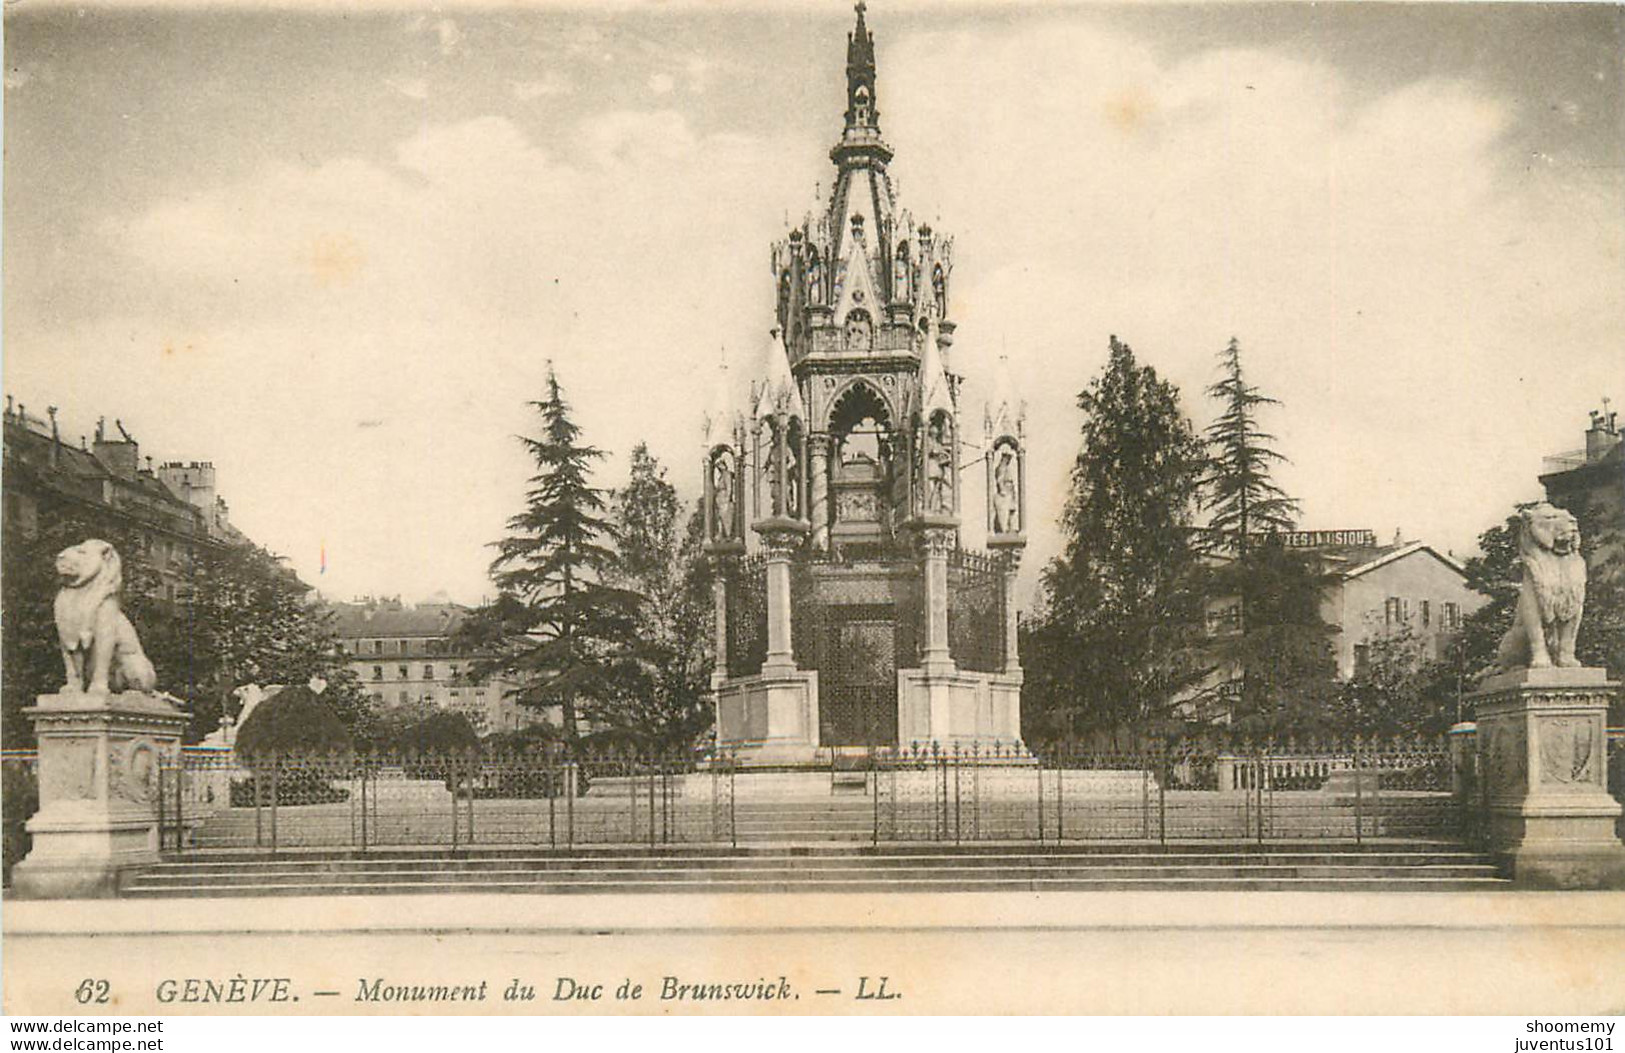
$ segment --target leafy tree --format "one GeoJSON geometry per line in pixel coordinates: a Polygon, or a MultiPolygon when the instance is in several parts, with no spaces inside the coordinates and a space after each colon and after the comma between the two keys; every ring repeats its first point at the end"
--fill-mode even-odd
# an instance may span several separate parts
{"type": "Polygon", "coordinates": [[[525,508],[507,521],[508,535],[494,544],[498,554],[489,568],[499,596],[467,619],[458,634],[461,643],[486,656],[473,664],[473,675],[481,679],[499,674],[518,681],[514,694],[520,704],[540,709],[560,706],[566,740],[577,741],[582,721],[613,723],[627,667],[637,656],[637,614],[642,597],[610,583],[622,571],[603,491],[589,483],[590,467],[604,456],[602,451],[582,443],[556,375],[550,366],[545,399],[531,403],[541,417],[541,435],[520,439],[537,466],[528,483],[525,508]]]}
{"type": "Polygon", "coordinates": [[[3,740],[10,749],[34,745],[33,729],[21,711],[40,694],[60,690],[64,676],[54,623],[53,604],[58,585],[53,565],[56,552],[95,536],[110,542],[120,554],[123,572],[122,604],[159,676],[159,688],[181,699],[193,712],[188,738],[194,740],[214,729],[231,690],[245,682],[303,684],[316,674],[328,680],[328,702],[347,727],[360,729],[368,718],[368,702],[343,660],[327,616],[307,599],[310,590],[266,551],[254,546],[200,545],[187,568],[181,592],[169,599],[140,532],[118,520],[59,505],[41,509],[39,532],[31,537],[8,535],[3,552],[3,687],[3,740]]]}
{"type": "Polygon", "coordinates": [[[235,746],[236,752],[247,758],[270,753],[300,752],[321,753],[346,750],[352,745],[352,737],[327,698],[325,689],[319,693],[310,686],[301,684],[285,688],[256,706],[238,730],[235,746]]]}
{"type": "Polygon", "coordinates": [[[711,665],[708,652],[710,595],[696,596],[693,578],[704,566],[703,521],[697,508],[681,538],[677,526],[680,502],[662,467],[641,442],[633,449],[628,484],[613,495],[612,510],[622,561],[613,582],[644,597],[637,616],[642,661],[629,669],[625,687],[626,705],[620,723],[651,741],[667,745],[690,744],[711,719],[707,698],[711,665]]]}
{"type": "Polygon", "coordinates": [[[1379,636],[1369,642],[1366,662],[1339,690],[1327,709],[1339,732],[1373,736],[1416,735],[1439,735],[1456,720],[1457,688],[1454,655],[1440,660],[1428,660],[1422,640],[1418,640],[1407,625],[1398,632],[1379,636]]]}
{"type": "Polygon", "coordinates": [[[1062,523],[1064,549],[1043,572],[1041,609],[1029,623],[1022,646],[1027,673],[1023,710],[1029,738],[1144,722],[1170,714],[1180,694],[1200,680],[1207,671],[1199,653],[1202,619],[1197,550],[1191,529],[1205,463],[1203,445],[1181,408],[1178,389],[1138,362],[1129,346],[1112,337],[1107,365],[1076,400],[1085,417],[1062,523]]]}
{"type": "Polygon", "coordinates": [[[1210,454],[1210,465],[1203,481],[1208,506],[1213,510],[1208,526],[1211,536],[1223,540],[1239,559],[1246,560],[1254,534],[1294,529],[1298,504],[1271,479],[1271,466],[1286,459],[1271,446],[1274,436],[1259,429],[1257,418],[1259,407],[1279,404],[1244,379],[1238,339],[1233,338],[1220,356],[1224,377],[1208,389],[1209,396],[1221,402],[1221,414],[1206,431],[1210,454]]]}

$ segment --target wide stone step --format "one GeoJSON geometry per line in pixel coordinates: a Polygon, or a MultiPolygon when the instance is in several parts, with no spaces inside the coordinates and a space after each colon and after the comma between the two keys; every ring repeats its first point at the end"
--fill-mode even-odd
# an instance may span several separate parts
{"type": "Polygon", "coordinates": [[[1029,878],[949,877],[938,879],[844,879],[819,882],[704,878],[654,881],[616,880],[547,881],[532,878],[473,883],[446,879],[408,883],[380,883],[372,880],[338,881],[310,884],[275,881],[229,885],[204,884],[152,886],[137,883],[124,892],[130,897],[316,895],[507,892],[560,894],[699,893],[807,893],[1122,891],[1482,891],[1510,887],[1499,877],[1432,877],[1394,876],[1217,878],[1204,876],[1124,877],[1098,873],[1087,876],[1053,876],[1029,878]]]}
{"type": "Polygon", "coordinates": [[[755,892],[1008,891],[1118,889],[1433,890],[1507,887],[1485,858],[1454,845],[1422,843],[1355,846],[1190,845],[1171,848],[1141,844],[1109,846],[970,845],[888,846],[880,849],[828,845],[771,849],[700,847],[571,851],[475,849],[453,855],[429,850],[384,850],[376,853],[310,852],[267,857],[264,853],[206,852],[149,867],[126,885],[130,896],[321,895],[412,892],[628,893],[633,892],[755,892]]]}
{"type": "Polygon", "coordinates": [[[308,860],[280,859],[274,861],[169,863],[155,865],[143,873],[154,876],[185,875],[204,876],[270,872],[332,874],[371,872],[477,873],[518,870],[627,872],[636,871],[668,872],[703,869],[721,871],[760,871],[787,868],[810,873],[860,867],[873,870],[942,868],[985,870],[1091,868],[1132,866],[1159,867],[1303,868],[1353,866],[1399,868],[1484,866],[1482,859],[1470,854],[1317,854],[1266,856],[1249,855],[1157,855],[1133,853],[1117,855],[938,855],[797,857],[793,856],[633,858],[526,857],[461,859],[457,858],[308,860]]]}
{"type": "Polygon", "coordinates": [[[293,882],[312,885],[335,881],[407,882],[444,881],[450,877],[475,884],[533,877],[539,881],[569,881],[573,879],[625,879],[629,881],[695,881],[709,877],[722,881],[784,881],[813,883],[879,875],[888,881],[935,881],[957,877],[1024,881],[1069,876],[1153,877],[1493,877],[1493,868],[1476,864],[1268,864],[1163,864],[1123,863],[1119,864],[1052,864],[1048,866],[956,866],[949,864],[879,868],[865,864],[808,869],[797,866],[757,866],[753,868],[716,868],[705,866],[659,869],[607,866],[501,866],[477,869],[449,869],[361,868],[332,871],[264,866],[243,871],[204,874],[180,869],[143,874],[138,885],[155,887],[176,884],[248,884],[252,882],[293,882]]]}

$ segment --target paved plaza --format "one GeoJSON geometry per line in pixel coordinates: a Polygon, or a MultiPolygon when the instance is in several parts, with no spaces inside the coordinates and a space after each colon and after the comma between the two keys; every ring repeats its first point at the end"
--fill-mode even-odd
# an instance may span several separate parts
{"type": "Polygon", "coordinates": [[[457,897],[316,897],[263,901],[81,901],[69,912],[50,902],[4,904],[6,1010],[16,1012],[77,1011],[70,999],[88,960],[100,961],[121,1012],[403,1012],[413,1007],[356,1000],[364,984],[487,984],[486,1002],[421,1006],[424,1012],[617,1012],[790,1011],[1179,1013],[1616,1014],[1625,1011],[1625,893],[1402,894],[1200,893],[1181,894],[924,895],[457,897]],[[288,977],[291,1001],[277,1005],[159,1003],[164,979],[229,981],[237,977],[288,977]],[[784,976],[797,997],[787,1002],[689,1002],[657,998],[667,975],[686,983],[752,983],[784,976]],[[560,978],[605,987],[603,999],[554,1001],[560,978]],[[535,1001],[503,1004],[502,993],[515,978],[535,988],[535,1001]],[[624,978],[645,986],[643,999],[617,1002],[613,991],[624,978]],[[860,976],[871,995],[883,975],[893,999],[856,999],[860,976]]]}

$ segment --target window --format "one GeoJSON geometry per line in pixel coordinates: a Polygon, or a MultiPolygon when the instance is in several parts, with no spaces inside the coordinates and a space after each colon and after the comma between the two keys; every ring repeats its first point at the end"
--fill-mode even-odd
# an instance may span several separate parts
{"type": "Polygon", "coordinates": [[[1447,601],[1442,604],[1442,622],[1445,629],[1454,630],[1460,628],[1460,611],[1458,603],[1447,601]]]}
{"type": "Polygon", "coordinates": [[[409,641],[404,639],[398,641],[399,654],[404,655],[408,654],[409,650],[409,641]]]}
{"type": "Polygon", "coordinates": [[[380,655],[384,652],[383,640],[372,640],[373,648],[373,653],[376,655],[380,655]]]}
{"type": "Polygon", "coordinates": [[[1385,602],[1384,619],[1385,625],[1390,626],[1401,624],[1404,620],[1404,608],[1403,601],[1397,597],[1388,597],[1385,602]]]}
{"type": "Polygon", "coordinates": [[[384,695],[382,691],[374,691],[371,696],[374,702],[382,703],[384,699],[384,695]]]}
{"type": "Polygon", "coordinates": [[[374,680],[383,680],[383,672],[381,666],[376,665],[372,667],[372,676],[374,680]]]}
{"type": "Polygon", "coordinates": [[[398,677],[401,679],[409,679],[410,675],[408,666],[403,664],[397,667],[398,671],[398,677]]]}
{"type": "Polygon", "coordinates": [[[449,668],[449,678],[456,679],[459,675],[459,666],[456,664],[451,664],[449,668]]]}
{"type": "Polygon", "coordinates": [[[1356,644],[1353,649],[1354,671],[1354,676],[1364,676],[1370,671],[1370,649],[1368,644],[1356,644]]]}
{"type": "Polygon", "coordinates": [[[431,680],[435,678],[435,672],[433,664],[425,664],[423,668],[423,678],[426,680],[431,680]]]}
{"type": "Polygon", "coordinates": [[[1425,628],[1431,625],[1431,618],[1430,601],[1426,599],[1419,601],[1419,609],[1421,625],[1425,628]]]}
{"type": "Polygon", "coordinates": [[[405,691],[400,691],[398,697],[399,704],[405,704],[410,701],[409,692],[405,691]]]}
{"type": "Polygon", "coordinates": [[[451,698],[456,699],[460,697],[460,693],[458,689],[454,688],[450,690],[449,694],[451,698]]]}

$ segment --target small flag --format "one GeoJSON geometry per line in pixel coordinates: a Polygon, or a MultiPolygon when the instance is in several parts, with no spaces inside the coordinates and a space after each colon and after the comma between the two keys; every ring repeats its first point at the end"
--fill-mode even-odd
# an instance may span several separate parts
{"type": "Polygon", "coordinates": [[[320,563],[319,574],[325,575],[327,567],[327,557],[325,545],[325,539],[320,544],[320,563]]]}

